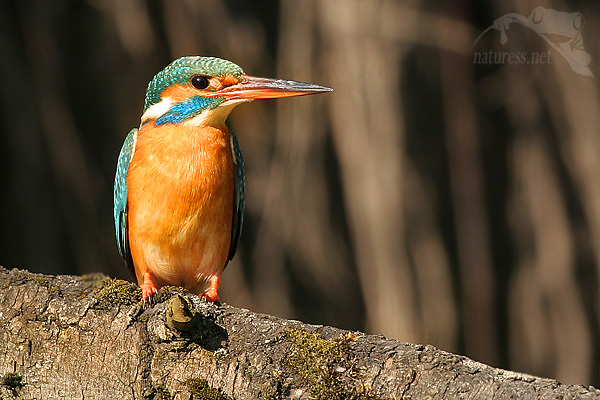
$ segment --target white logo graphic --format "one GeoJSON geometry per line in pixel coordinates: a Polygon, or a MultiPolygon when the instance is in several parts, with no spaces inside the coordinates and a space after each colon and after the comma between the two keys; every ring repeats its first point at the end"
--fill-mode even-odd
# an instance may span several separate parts
{"type": "MultiPolygon", "coordinates": [[[[573,71],[586,76],[593,77],[593,73],[588,67],[592,57],[584,50],[581,32],[584,25],[584,16],[578,12],[573,13],[561,12],[539,6],[535,8],[529,17],[514,13],[508,13],[495,20],[491,26],[484,30],[474,43],[473,48],[482,36],[492,29],[499,30],[501,34],[500,44],[505,45],[508,40],[506,32],[512,23],[518,23],[527,27],[536,33],[544,40],[566,60],[573,71]]],[[[475,63],[490,62],[487,58],[488,53],[476,53],[475,63]]],[[[530,63],[523,54],[515,54],[514,60],[530,63]]],[[[497,53],[493,54],[490,50],[490,56],[497,56],[493,59],[498,63],[497,53]]],[[[550,63],[549,58],[546,63],[550,63]]]]}

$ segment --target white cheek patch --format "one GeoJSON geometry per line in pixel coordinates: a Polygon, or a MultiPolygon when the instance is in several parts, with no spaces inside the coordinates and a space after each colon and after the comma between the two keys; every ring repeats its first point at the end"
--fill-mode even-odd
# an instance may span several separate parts
{"type": "MultiPolygon", "coordinates": [[[[204,126],[220,126],[224,125],[225,121],[233,109],[238,105],[242,103],[252,101],[252,99],[232,99],[224,102],[214,108],[205,110],[198,115],[184,122],[186,124],[191,124],[197,127],[204,126]]],[[[142,116],[140,127],[149,121],[159,118],[169,111],[175,103],[172,98],[166,97],[159,102],[149,107],[142,116]]]]}
{"type": "Polygon", "coordinates": [[[148,108],[144,113],[141,118],[141,123],[140,127],[150,120],[159,118],[160,117],[170,110],[174,103],[174,102],[171,98],[167,97],[161,100],[160,102],[153,105],[148,108]]]}

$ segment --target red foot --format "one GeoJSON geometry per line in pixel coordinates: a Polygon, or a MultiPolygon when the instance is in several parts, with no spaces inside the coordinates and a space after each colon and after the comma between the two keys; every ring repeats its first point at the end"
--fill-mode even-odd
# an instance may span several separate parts
{"type": "Polygon", "coordinates": [[[213,276],[211,279],[210,288],[205,291],[202,296],[202,298],[203,298],[210,302],[214,302],[218,301],[219,298],[218,293],[218,288],[220,280],[220,276],[213,276]]]}
{"type": "Polygon", "coordinates": [[[142,276],[143,278],[143,282],[140,286],[142,290],[142,298],[144,302],[148,301],[157,291],[156,287],[153,282],[151,278],[151,276],[149,272],[145,272],[142,276]]]}

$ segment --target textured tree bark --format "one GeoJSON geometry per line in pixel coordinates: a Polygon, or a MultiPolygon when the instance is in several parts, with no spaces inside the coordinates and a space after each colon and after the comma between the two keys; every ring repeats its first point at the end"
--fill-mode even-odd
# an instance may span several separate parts
{"type": "Polygon", "coordinates": [[[100,275],[79,277],[69,276],[47,276],[14,269],[10,271],[0,267],[0,398],[45,399],[345,399],[600,399],[600,391],[592,387],[561,384],[557,381],[501,370],[432,347],[402,343],[381,337],[282,319],[224,305],[209,304],[196,297],[175,288],[159,291],[153,307],[144,307],[138,302],[139,292],[135,286],[100,275]]]}

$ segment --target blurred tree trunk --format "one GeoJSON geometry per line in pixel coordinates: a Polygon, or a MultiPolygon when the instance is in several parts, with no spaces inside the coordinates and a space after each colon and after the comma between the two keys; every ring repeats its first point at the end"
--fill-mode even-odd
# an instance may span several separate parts
{"type": "Polygon", "coordinates": [[[414,345],[329,327],[309,325],[259,314],[225,305],[210,304],[174,288],[159,291],[154,308],[143,309],[133,301],[139,298],[139,289],[130,283],[110,279],[101,275],[85,277],[39,275],[16,269],[9,271],[0,266],[0,323],[7,328],[0,334],[0,396],[21,398],[202,399],[317,398],[356,399],[403,398],[552,399],[557,398],[600,399],[600,391],[582,386],[562,385],[555,381],[496,369],[463,357],[441,351],[431,346],[414,345]]]}
{"type": "MultiPolygon", "coordinates": [[[[409,47],[378,35],[383,14],[391,10],[386,7],[373,7],[369,1],[330,1],[320,3],[320,26],[324,33],[329,76],[337,95],[330,99],[334,144],[339,158],[344,199],[348,212],[348,224],[367,314],[366,326],[369,330],[408,340],[415,340],[421,336],[421,321],[416,311],[415,275],[409,262],[405,245],[404,198],[402,191],[405,175],[404,128],[403,113],[397,111],[403,107],[403,99],[400,93],[400,78],[402,74],[403,60],[409,47]],[[345,80],[353,81],[353,85],[344,85],[345,80]],[[338,72],[344,68],[344,75],[338,72]]],[[[404,18],[395,22],[401,24],[416,24],[404,18]]]]}

